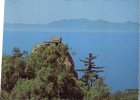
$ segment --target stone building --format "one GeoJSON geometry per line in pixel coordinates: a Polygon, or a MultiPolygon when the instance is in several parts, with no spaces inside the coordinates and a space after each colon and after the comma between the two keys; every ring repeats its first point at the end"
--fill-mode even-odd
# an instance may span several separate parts
{"type": "Polygon", "coordinates": [[[49,41],[45,41],[43,44],[50,46],[57,46],[57,45],[62,43],[62,38],[60,37],[55,37],[54,39],[49,41]]]}
{"type": "Polygon", "coordinates": [[[32,52],[34,52],[35,54],[36,49],[37,49],[42,46],[57,46],[57,45],[62,43],[62,38],[60,37],[54,37],[54,39],[52,40],[46,41],[42,44],[37,44],[39,45],[34,46],[32,52]]]}

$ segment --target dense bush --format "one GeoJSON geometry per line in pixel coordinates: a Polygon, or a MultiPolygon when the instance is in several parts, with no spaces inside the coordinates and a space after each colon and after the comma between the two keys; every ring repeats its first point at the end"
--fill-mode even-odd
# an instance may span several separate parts
{"type": "Polygon", "coordinates": [[[137,100],[138,91],[136,90],[128,90],[124,92],[119,92],[112,94],[110,92],[108,86],[104,83],[102,78],[95,79],[92,86],[85,85],[85,82],[82,80],[78,80],[77,78],[77,74],[74,68],[74,63],[70,54],[69,54],[67,45],[61,44],[60,44],[56,46],[48,46],[42,45],[37,48],[33,52],[29,54],[25,51],[21,52],[20,49],[16,48],[13,49],[13,54],[11,55],[7,55],[3,56],[2,63],[2,80],[1,89],[2,87],[1,94],[1,100],[58,100],[62,99],[73,100],[137,100]]]}
{"type": "Polygon", "coordinates": [[[3,56],[2,73],[2,99],[6,100],[10,99],[11,100],[24,100],[29,99],[34,100],[47,99],[45,100],[58,99],[82,99],[83,97],[83,93],[79,86],[78,86],[76,81],[78,81],[76,75],[75,76],[76,73],[74,69],[74,65],[70,55],[68,51],[68,47],[65,45],[61,44],[57,46],[50,46],[46,47],[42,45],[41,47],[35,50],[37,51],[25,55],[25,52],[21,52],[18,48],[14,48],[13,51],[13,55],[11,56],[3,56]],[[67,63],[70,63],[71,68],[67,69],[66,66],[67,63]],[[65,60],[68,59],[69,57],[69,60],[65,60]]]}

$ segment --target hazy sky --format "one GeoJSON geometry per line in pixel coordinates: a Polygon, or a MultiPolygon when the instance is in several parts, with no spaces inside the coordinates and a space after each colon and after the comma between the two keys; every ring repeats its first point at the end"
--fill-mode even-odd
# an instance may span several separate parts
{"type": "Polygon", "coordinates": [[[5,22],[8,23],[43,23],[43,24],[51,22],[58,20],[67,19],[72,19],[85,18],[93,20],[103,19],[104,20],[116,22],[135,21],[135,22],[138,21],[138,5],[139,0],[5,0],[5,22]]]}

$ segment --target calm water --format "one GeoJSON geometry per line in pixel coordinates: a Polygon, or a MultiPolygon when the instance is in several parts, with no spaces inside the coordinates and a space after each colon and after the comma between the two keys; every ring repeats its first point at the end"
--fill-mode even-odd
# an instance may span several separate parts
{"type": "Polygon", "coordinates": [[[75,51],[77,55],[73,56],[76,68],[82,68],[83,64],[78,60],[87,56],[89,52],[91,52],[96,55],[98,55],[96,62],[97,66],[104,66],[106,71],[101,74],[101,75],[105,77],[106,82],[110,87],[112,91],[122,90],[128,88],[137,88],[138,86],[138,70],[139,62],[138,58],[139,54],[139,46],[138,33],[95,33],[73,33],[61,33],[36,32],[4,32],[3,50],[3,54],[11,54],[13,47],[18,47],[22,50],[26,50],[31,51],[33,46],[40,43],[44,42],[45,40],[49,40],[53,38],[55,36],[61,36],[63,39],[63,43],[68,44],[69,48],[73,48],[72,49],[71,51],[75,51]]]}

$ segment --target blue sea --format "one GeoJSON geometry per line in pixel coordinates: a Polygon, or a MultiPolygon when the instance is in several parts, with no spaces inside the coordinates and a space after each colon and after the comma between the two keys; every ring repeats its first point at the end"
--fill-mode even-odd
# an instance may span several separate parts
{"type": "MultiPolygon", "coordinates": [[[[106,84],[108,84],[111,90],[114,91],[123,90],[129,88],[138,88],[138,81],[139,61],[139,37],[138,33],[124,33],[118,32],[120,33],[102,32],[79,32],[81,33],[75,32],[70,32],[72,33],[66,32],[16,32],[4,32],[3,43],[3,55],[8,54],[12,54],[12,50],[14,47],[18,47],[22,50],[28,50],[30,53],[32,49],[36,44],[40,44],[43,42],[47,40],[51,40],[53,37],[57,36],[61,36],[63,40],[62,40],[64,44],[68,44],[69,48],[70,48],[70,52],[77,52],[75,53],[77,54],[72,56],[74,60],[75,66],[76,69],[83,68],[83,63],[78,60],[83,59],[90,53],[94,53],[92,54],[97,55],[96,64],[97,66],[101,66],[105,67],[104,72],[100,74],[100,75],[104,77],[106,84]]],[[[82,74],[83,73],[79,73],[79,78],[82,74]]]]}

